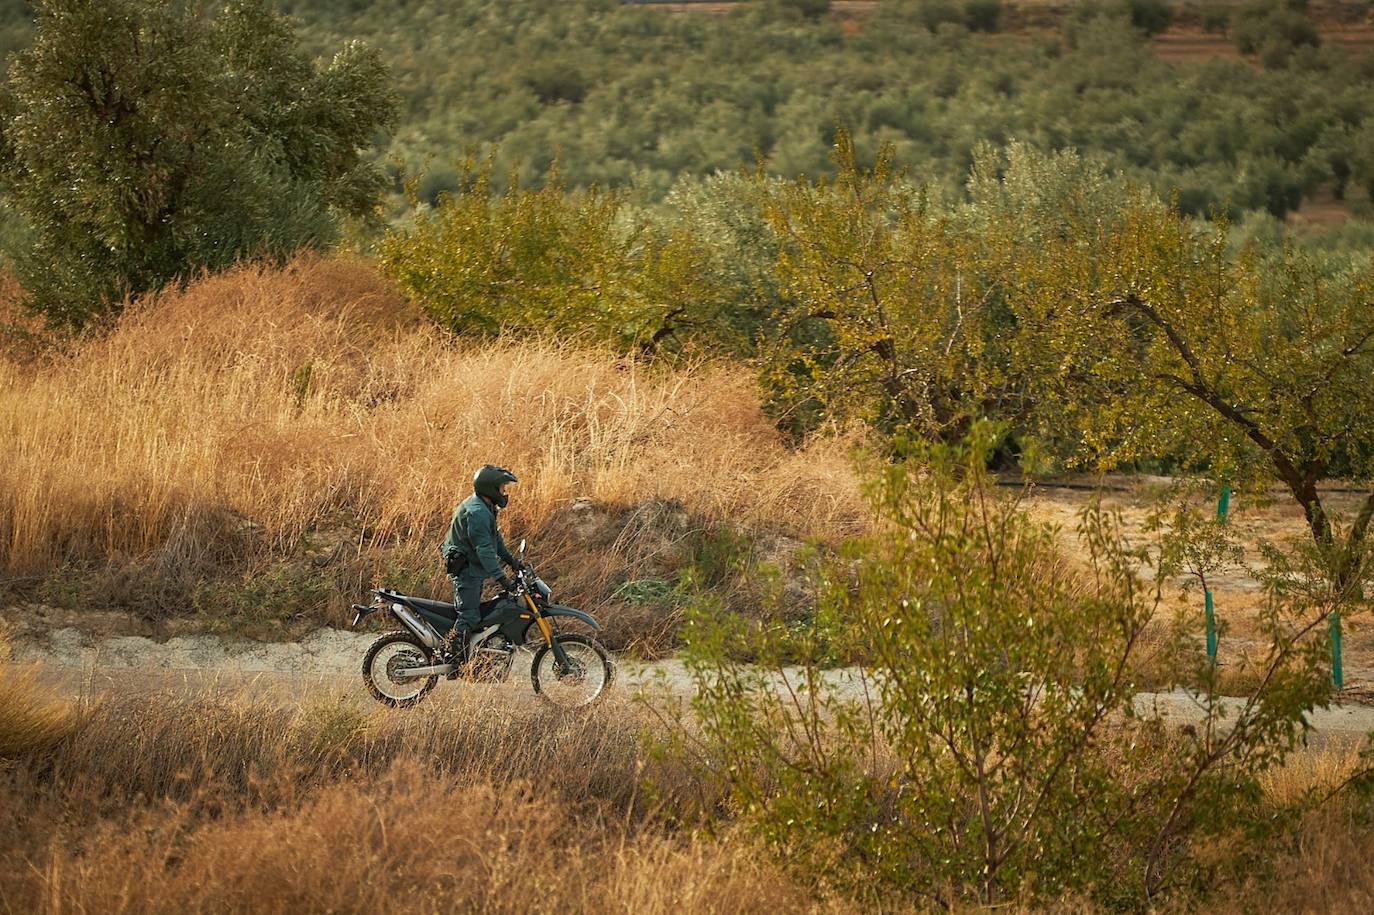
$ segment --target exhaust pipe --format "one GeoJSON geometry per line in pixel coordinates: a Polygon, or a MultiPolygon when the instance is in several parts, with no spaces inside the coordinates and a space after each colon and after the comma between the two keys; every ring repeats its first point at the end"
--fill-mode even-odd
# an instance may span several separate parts
{"type": "Polygon", "coordinates": [[[436,649],[440,643],[440,637],[428,623],[414,614],[407,608],[398,603],[392,603],[390,609],[394,616],[430,649],[436,649]]]}

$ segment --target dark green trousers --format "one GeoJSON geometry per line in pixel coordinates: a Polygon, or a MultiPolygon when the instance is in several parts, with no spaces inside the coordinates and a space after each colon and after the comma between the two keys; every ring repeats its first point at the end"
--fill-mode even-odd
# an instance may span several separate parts
{"type": "Polygon", "coordinates": [[[459,575],[449,575],[454,593],[454,603],[457,608],[457,616],[456,625],[459,630],[471,632],[476,630],[480,622],[480,603],[485,574],[465,571],[459,575]]]}

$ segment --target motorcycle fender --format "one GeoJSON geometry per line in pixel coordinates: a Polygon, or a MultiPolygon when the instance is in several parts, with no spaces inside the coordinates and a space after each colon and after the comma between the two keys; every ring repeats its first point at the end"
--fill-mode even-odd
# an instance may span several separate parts
{"type": "Polygon", "coordinates": [[[598,631],[602,628],[591,615],[574,608],[550,603],[546,608],[546,614],[551,617],[567,617],[576,619],[588,625],[593,629],[598,631]]]}

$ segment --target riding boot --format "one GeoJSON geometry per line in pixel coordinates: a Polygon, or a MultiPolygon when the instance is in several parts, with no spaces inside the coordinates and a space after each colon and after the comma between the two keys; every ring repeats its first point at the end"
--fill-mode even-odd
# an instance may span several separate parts
{"type": "Polygon", "coordinates": [[[460,665],[466,662],[467,658],[470,636],[470,631],[465,627],[455,625],[444,636],[442,642],[442,651],[447,654],[453,663],[460,665]]]}

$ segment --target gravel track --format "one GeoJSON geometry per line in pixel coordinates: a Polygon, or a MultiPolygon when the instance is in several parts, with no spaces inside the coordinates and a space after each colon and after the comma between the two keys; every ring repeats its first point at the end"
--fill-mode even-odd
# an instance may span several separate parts
{"type": "MultiPolygon", "coordinates": [[[[14,661],[38,664],[40,680],[63,694],[90,699],[111,691],[159,693],[171,691],[192,695],[241,694],[248,690],[261,699],[289,705],[335,700],[372,705],[358,672],[364,651],[379,635],[321,628],[295,643],[267,643],[202,636],[178,637],[161,643],[133,635],[93,640],[74,628],[53,630],[46,645],[29,641],[14,645],[14,661]]],[[[1349,700],[1311,713],[1312,747],[1357,743],[1374,731],[1374,707],[1352,695],[1349,700]]],[[[692,682],[679,661],[618,662],[617,691],[628,697],[649,688],[687,693],[692,682]]],[[[498,702],[523,701],[530,696],[527,652],[522,652],[509,679],[500,685],[441,684],[441,701],[472,700],[498,702]]],[[[1141,714],[1156,714],[1182,727],[1200,720],[1202,709],[1188,692],[1139,693],[1135,705],[1141,714]]],[[[841,688],[859,690],[856,668],[827,671],[824,677],[841,688]]],[[[1242,700],[1226,699],[1227,708],[1238,709],[1242,700]]]]}

